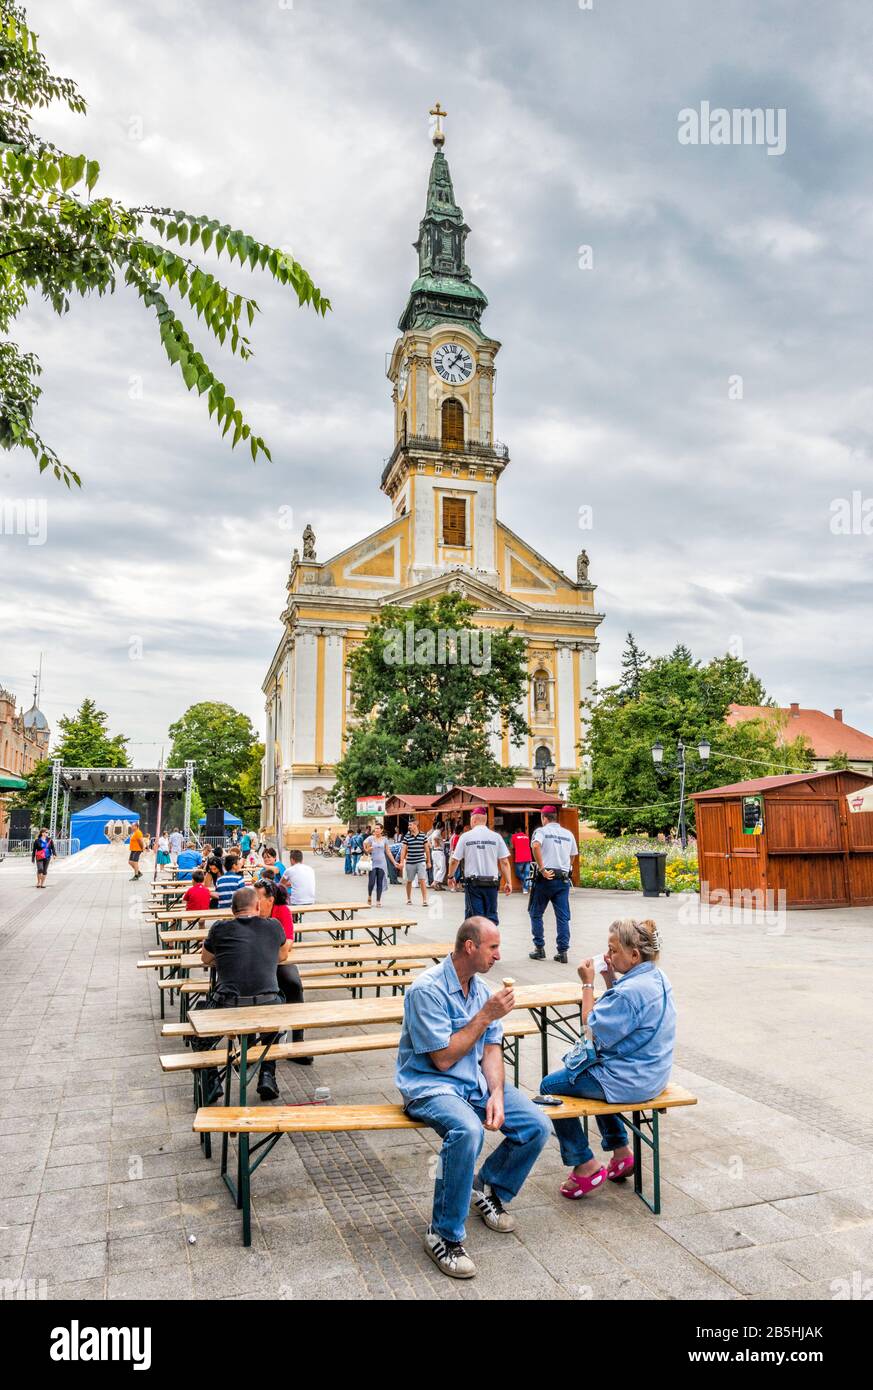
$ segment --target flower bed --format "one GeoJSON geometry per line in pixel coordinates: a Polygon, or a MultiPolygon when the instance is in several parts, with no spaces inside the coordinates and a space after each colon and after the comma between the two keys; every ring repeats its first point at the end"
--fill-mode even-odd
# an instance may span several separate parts
{"type": "Polygon", "coordinates": [[[580,886],[584,887],[617,890],[640,891],[641,887],[638,865],[635,856],[637,852],[646,850],[667,851],[666,884],[671,893],[700,892],[696,844],[690,844],[684,853],[681,846],[639,836],[583,841],[580,847],[580,886]]]}

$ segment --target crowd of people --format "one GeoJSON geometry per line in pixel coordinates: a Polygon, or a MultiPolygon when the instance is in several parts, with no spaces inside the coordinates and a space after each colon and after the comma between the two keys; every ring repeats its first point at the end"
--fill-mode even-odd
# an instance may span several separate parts
{"type": "MultiPolygon", "coordinates": [[[[505,1081],[502,1022],[516,1007],[515,981],[508,978],[492,993],[482,979],[501,959],[497,895],[512,892],[511,862],[528,888],[534,960],[545,959],[543,913],[550,902],[555,915],[559,961],[566,961],[570,940],[570,886],[577,847],[573,835],[558,823],[557,808],[545,807],[531,839],[517,831],[508,841],[487,824],[486,808],[475,807],[467,829],[439,826],[425,832],[413,817],[403,832],[386,837],[379,823],[343,837],[342,850],[358,873],[364,862],[369,902],[379,904],[389,881],[404,883],[408,903],[416,886],[425,904],[430,890],[464,891],[464,919],[449,957],[418,975],[406,992],[395,1079],[407,1113],[433,1129],[443,1141],[424,1247],[438,1268],[450,1278],[471,1278],[477,1269],[465,1246],[467,1213],[477,1214],[492,1232],[514,1231],[517,1220],[509,1209],[553,1132],[568,1170],[558,1190],[565,1199],[577,1201],[633,1174],[635,1158],[620,1114],[596,1117],[603,1157],[596,1155],[578,1118],[549,1119],[554,1097],[582,1097],[618,1105],[656,1097],[668,1082],[672,1065],[676,1016],[671,985],[659,966],[661,941],[654,921],[620,920],[609,926],[603,956],[580,961],[581,1033],[556,1070],[541,1079],[539,1094],[533,1099],[505,1081]],[[486,1132],[501,1132],[503,1141],[479,1164],[486,1132]],[[595,999],[597,976],[605,988],[595,999]]],[[[246,865],[244,844],[222,851],[183,843],[173,848],[177,874],[190,874],[184,905],[195,912],[220,907],[228,917],[211,923],[200,957],[214,972],[207,1008],[304,1002],[304,987],[290,956],[294,935],[294,907],[316,902],[316,874],[299,849],[290,849],[285,864],[271,847],[263,846],[256,869],[246,865]]],[[[263,1060],[256,1087],[262,1100],[279,1098],[275,1061],[263,1060]]],[[[219,1073],[209,1071],[204,1085],[210,1103],[222,1096],[219,1073]]],[[[265,1045],[283,1036],[278,1032],[259,1036],[265,1045]]],[[[293,1055],[291,1060],[308,1065],[312,1057],[293,1055]]]]}

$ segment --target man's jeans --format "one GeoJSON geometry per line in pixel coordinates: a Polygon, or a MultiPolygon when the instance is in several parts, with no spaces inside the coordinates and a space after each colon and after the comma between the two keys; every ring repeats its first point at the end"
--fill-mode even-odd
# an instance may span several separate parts
{"type": "MultiPolygon", "coordinates": [[[[599,1082],[587,1072],[580,1072],[573,1081],[567,1070],[562,1068],[548,1075],[541,1083],[540,1093],[544,1095],[563,1095],[600,1100],[605,1100],[604,1092],[599,1082]]],[[[554,1127],[560,1146],[562,1160],[569,1168],[589,1162],[594,1156],[579,1118],[554,1120],[554,1127]]],[[[601,1136],[601,1147],[607,1152],[626,1145],[628,1140],[626,1128],[620,1116],[616,1114],[595,1117],[601,1136]]]]}
{"type": "MultiPolygon", "coordinates": [[[[423,1121],[443,1138],[436,1174],[432,1220],[433,1230],[445,1240],[462,1242],[473,1188],[475,1164],[484,1142],[486,1102],[469,1103],[455,1093],[435,1095],[411,1101],[405,1109],[410,1116],[423,1121]]],[[[506,1086],[504,1094],[505,1118],[501,1130],[505,1138],[486,1160],[479,1173],[480,1184],[487,1184],[504,1203],[510,1202],[520,1190],[541,1151],[552,1134],[552,1126],[546,1114],[513,1086],[506,1086]]]]}
{"type": "Polygon", "coordinates": [[[522,883],[524,892],[528,894],[530,886],[531,861],[515,861],[515,867],[516,873],[522,883]]]}
{"type": "Polygon", "coordinates": [[[499,921],[497,909],[498,897],[498,887],[479,886],[473,885],[467,880],[465,884],[465,914],[467,918],[474,916],[482,916],[499,926],[499,921]]]}
{"type": "Polygon", "coordinates": [[[569,906],[570,884],[568,880],[546,879],[538,876],[531,893],[528,907],[534,944],[537,949],[544,949],[545,943],[543,916],[547,904],[551,902],[555,913],[557,929],[557,950],[566,953],[570,943],[570,910],[569,906]]]}

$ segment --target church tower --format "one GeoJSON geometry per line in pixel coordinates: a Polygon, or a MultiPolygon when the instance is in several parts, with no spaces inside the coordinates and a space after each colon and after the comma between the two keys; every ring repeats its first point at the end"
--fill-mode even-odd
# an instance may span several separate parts
{"type": "Polygon", "coordinates": [[[578,553],[573,575],[512,530],[497,515],[497,485],[509,463],[508,449],[496,439],[493,406],[496,358],[501,346],[481,326],[488,299],[473,279],[465,256],[469,229],[456,198],[444,150],[443,111],[437,103],[431,169],[415,248],[418,264],[388,366],[393,405],[393,448],[381,474],[381,489],[390,502],[390,517],[370,535],[345,540],[340,551],[319,559],[315,528],[308,522],[290,558],[281,638],[263,683],[266,716],[261,825],[284,848],[309,845],[311,831],[337,825],[331,795],[335,774],[357,720],[351,697],[351,657],[385,607],[407,607],[452,591],[473,603],[473,621],[484,630],[513,630],[525,642],[529,679],[518,703],[531,732],[516,744],[497,720],[490,731],[491,754],[505,767],[515,767],[517,786],[551,786],[564,793],[571,777],[582,773],[583,702],[590,698],[596,678],[597,629],[604,616],[596,611],[587,552],[578,553]]]}
{"type": "Polygon", "coordinates": [[[433,156],[424,213],[415,245],[420,268],[398,326],[402,335],[395,344],[388,369],[394,404],[394,450],[383,473],[381,486],[392,502],[394,516],[412,515],[413,526],[406,582],[415,584],[435,577],[447,569],[464,568],[492,583],[497,581],[496,526],[496,482],[509,461],[508,450],[495,441],[493,419],[494,363],[501,344],[486,335],[480,323],[488,299],[473,281],[464,255],[469,228],[455,199],[449,167],[444,152],[443,112],[438,103],[431,113],[436,119],[433,156]]]}

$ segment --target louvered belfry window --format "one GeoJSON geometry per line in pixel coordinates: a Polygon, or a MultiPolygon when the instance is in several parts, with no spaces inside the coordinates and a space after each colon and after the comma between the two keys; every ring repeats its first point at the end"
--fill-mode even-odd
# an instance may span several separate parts
{"type": "Polygon", "coordinates": [[[464,416],[463,407],[458,400],[450,398],[443,402],[441,414],[442,418],[442,445],[444,449],[458,450],[463,448],[464,442],[464,416]]]}
{"type": "Polygon", "coordinates": [[[466,501],[461,498],[443,498],[442,520],[443,544],[451,546],[466,546],[466,501]]]}

